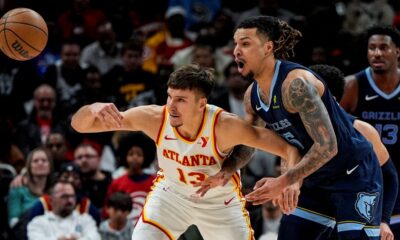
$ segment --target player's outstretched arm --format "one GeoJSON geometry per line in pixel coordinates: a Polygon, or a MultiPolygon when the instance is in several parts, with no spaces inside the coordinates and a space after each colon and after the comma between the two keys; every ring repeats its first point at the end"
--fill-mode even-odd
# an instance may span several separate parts
{"type": "Polygon", "coordinates": [[[87,133],[122,130],[139,131],[143,131],[148,135],[154,139],[154,138],[158,129],[153,126],[158,126],[161,124],[163,108],[162,106],[151,105],[132,108],[124,112],[120,112],[113,103],[95,103],[83,106],[72,117],[71,125],[77,132],[87,133]]]}

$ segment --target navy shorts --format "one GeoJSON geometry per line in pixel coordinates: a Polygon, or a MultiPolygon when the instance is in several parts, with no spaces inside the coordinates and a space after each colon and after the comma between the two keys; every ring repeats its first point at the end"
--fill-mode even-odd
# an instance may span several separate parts
{"type": "Polygon", "coordinates": [[[382,205],[382,173],[377,159],[374,153],[366,155],[359,164],[349,169],[344,169],[342,175],[331,182],[330,186],[308,187],[306,183],[302,187],[298,206],[293,214],[282,218],[278,239],[283,240],[305,239],[309,240],[316,239],[327,239],[327,237],[336,225],[339,239],[379,239],[382,205]]]}

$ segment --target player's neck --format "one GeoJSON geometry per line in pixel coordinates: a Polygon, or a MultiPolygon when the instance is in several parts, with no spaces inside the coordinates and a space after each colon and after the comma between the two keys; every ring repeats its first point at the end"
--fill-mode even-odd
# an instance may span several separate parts
{"type": "Polygon", "coordinates": [[[275,71],[275,67],[276,63],[277,60],[273,58],[268,58],[270,59],[266,59],[265,62],[266,67],[262,68],[262,70],[254,77],[256,80],[262,91],[267,99],[269,94],[273,76],[274,76],[275,71]]]}
{"type": "Polygon", "coordinates": [[[390,93],[393,91],[398,87],[400,79],[400,70],[396,68],[395,69],[391,69],[388,71],[384,73],[378,74],[380,73],[371,73],[373,74],[373,78],[375,82],[379,89],[386,93],[390,93]]]}

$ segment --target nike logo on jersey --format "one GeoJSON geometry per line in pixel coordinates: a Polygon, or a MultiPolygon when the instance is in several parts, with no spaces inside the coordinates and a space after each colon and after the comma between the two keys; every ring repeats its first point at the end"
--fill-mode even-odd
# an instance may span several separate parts
{"type": "Polygon", "coordinates": [[[262,107],[257,105],[256,106],[256,110],[258,111],[262,109],[262,107]]]}
{"type": "Polygon", "coordinates": [[[165,135],[164,139],[167,140],[177,140],[177,138],[170,137],[167,135],[165,135]]]}
{"type": "Polygon", "coordinates": [[[366,95],[365,98],[366,101],[368,101],[372,100],[379,97],[377,96],[379,95],[374,95],[372,96],[366,95]]]}
{"type": "Polygon", "coordinates": [[[347,168],[346,172],[348,176],[349,175],[356,170],[359,166],[360,165],[356,165],[355,167],[349,170],[347,168]]]}
{"type": "Polygon", "coordinates": [[[234,198],[233,196],[231,199],[227,200],[224,201],[224,205],[226,206],[230,204],[230,203],[234,198]]]}

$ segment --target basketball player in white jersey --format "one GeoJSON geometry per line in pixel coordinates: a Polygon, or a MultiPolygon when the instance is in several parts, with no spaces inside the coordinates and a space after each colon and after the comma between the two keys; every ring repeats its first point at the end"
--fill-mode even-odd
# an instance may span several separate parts
{"type": "Polygon", "coordinates": [[[270,152],[279,156],[291,163],[297,162],[300,158],[297,151],[276,134],[269,130],[249,125],[242,119],[215,106],[207,104],[207,98],[211,91],[214,83],[213,73],[196,65],[189,65],[181,68],[172,73],[168,82],[168,97],[166,106],[149,105],[132,108],[124,112],[119,112],[113,103],[96,103],[84,106],[72,117],[72,127],[80,132],[96,132],[122,130],[142,131],[154,140],[157,145],[157,152],[160,169],[152,190],[148,196],[141,216],[134,230],[132,240],[152,239],[151,240],[177,239],[190,225],[195,224],[205,240],[225,239],[234,240],[254,239],[251,228],[248,214],[244,207],[245,202],[240,190],[241,185],[239,173],[234,174],[229,182],[224,186],[210,190],[204,197],[199,197],[196,192],[198,184],[207,178],[219,172],[222,164],[234,146],[242,144],[270,152]]]}

